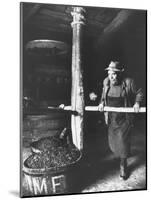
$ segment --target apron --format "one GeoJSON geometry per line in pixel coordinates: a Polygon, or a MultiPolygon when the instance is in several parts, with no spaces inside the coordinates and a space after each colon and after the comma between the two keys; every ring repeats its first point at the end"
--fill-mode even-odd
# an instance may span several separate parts
{"type": "MultiPolygon", "coordinates": [[[[129,120],[127,120],[126,115],[126,113],[110,112],[109,113],[108,118],[109,116],[108,138],[109,146],[111,150],[115,155],[117,157],[123,158],[127,158],[129,154],[130,150],[130,134],[131,126],[129,120]]],[[[119,87],[115,87],[113,85],[114,89],[114,96],[112,96],[112,92],[110,91],[108,91],[107,98],[107,106],[116,107],[124,107],[124,98],[122,95],[122,90],[121,86],[119,91],[119,87]],[[117,91],[117,95],[116,92],[116,90],[117,91]],[[115,89],[117,88],[117,90],[115,89]]],[[[109,89],[112,90],[112,88],[109,89]]]]}

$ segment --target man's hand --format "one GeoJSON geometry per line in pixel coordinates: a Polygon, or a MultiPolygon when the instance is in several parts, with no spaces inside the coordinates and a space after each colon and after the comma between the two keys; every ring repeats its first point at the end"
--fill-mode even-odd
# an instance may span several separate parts
{"type": "Polygon", "coordinates": [[[102,103],[100,103],[98,107],[99,112],[100,111],[103,111],[104,109],[104,104],[102,103]]]}
{"type": "Polygon", "coordinates": [[[97,97],[97,95],[93,92],[92,91],[89,95],[89,97],[91,101],[95,101],[97,97]]]}
{"type": "Polygon", "coordinates": [[[60,104],[59,107],[59,108],[64,109],[65,105],[64,104],[60,104]]]}
{"type": "Polygon", "coordinates": [[[136,102],[133,107],[135,112],[138,113],[140,108],[140,106],[138,102],[136,102]]]}

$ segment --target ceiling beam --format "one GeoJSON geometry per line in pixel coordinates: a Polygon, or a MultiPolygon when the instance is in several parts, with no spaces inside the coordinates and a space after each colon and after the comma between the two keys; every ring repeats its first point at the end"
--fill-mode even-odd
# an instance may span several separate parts
{"type": "Polygon", "coordinates": [[[28,13],[24,18],[24,23],[26,23],[31,17],[35,15],[40,8],[42,6],[39,4],[34,5],[31,9],[30,9],[28,13]]]}
{"type": "Polygon", "coordinates": [[[123,9],[125,10],[121,10],[117,15],[106,28],[104,28],[103,32],[101,34],[97,39],[94,45],[96,47],[98,47],[105,43],[107,39],[108,39],[114,34],[112,33],[116,33],[120,28],[121,30],[122,25],[124,25],[128,20],[135,12],[134,10],[129,10],[123,9]]]}

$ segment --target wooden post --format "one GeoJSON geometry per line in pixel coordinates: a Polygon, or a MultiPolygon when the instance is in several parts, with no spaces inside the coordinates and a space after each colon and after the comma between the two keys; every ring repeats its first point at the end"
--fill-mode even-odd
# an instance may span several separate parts
{"type": "Polygon", "coordinates": [[[83,127],[84,109],[85,105],[84,100],[83,78],[82,59],[81,51],[82,45],[82,39],[83,25],[85,25],[84,21],[85,21],[84,15],[83,15],[85,11],[82,7],[73,7],[71,14],[73,17],[73,21],[71,24],[73,30],[72,47],[72,80],[71,99],[71,107],[72,111],[75,111],[72,113],[78,113],[76,114],[72,114],[71,119],[71,125],[73,142],[78,149],[81,150],[83,149],[83,127]]]}

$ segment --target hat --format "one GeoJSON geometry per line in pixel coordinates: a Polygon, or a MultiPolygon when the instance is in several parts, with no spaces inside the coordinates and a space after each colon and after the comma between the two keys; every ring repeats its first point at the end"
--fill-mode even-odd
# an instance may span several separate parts
{"type": "Polygon", "coordinates": [[[109,68],[104,69],[106,70],[110,70],[118,72],[123,72],[124,70],[124,69],[121,65],[119,61],[111,61],[108,67],[109,68]]]}

